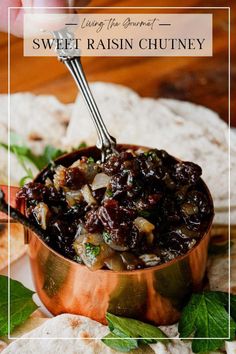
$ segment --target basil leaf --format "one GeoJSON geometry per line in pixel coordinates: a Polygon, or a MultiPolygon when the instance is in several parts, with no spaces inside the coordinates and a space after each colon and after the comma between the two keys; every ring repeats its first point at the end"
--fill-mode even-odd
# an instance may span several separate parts
{"type": "Polygon", "coordinates": [[[113,333],[108,333],[102,340],[102,342],[111,348],[118,351],[123,352],[129,352],[130,350],[138,348],[138,344],[137,340],[131,338],[129,339],[125,339],[121,337],[120,337],[113,333]]]}
{"type": "MultiPolygon", "coordinates": [[[[25,322],[27,319],[38,307],[31,298],[34,292],[26,288],[19,282],[15,280],[10,279],[10,332],[12,332],[15,327],[25,322]]],[[[0,290],[1,288],[0,297],[0,337],[8,334],[8,277],[1,275],[0,278],[0,290]]]]}
{"type": "Polygon", "coordinates": [[[179,323],[178,329],[181,337],[188,337],[192,336],[195,338],[208,338],[206,339],[195,339],[192,343],[192,349],[194,353],[213,351],[221,348],[224,344],[224,339],[210,339],[213,338],[228,338],[229,335],[232,340],[234,337],[236,328],[236,324],[227,312],[227,294],[219,292],[204,292],[200,294],[193,294],[189,302],[183,310],[179,323]],[[228,332],[230,326],[230,334],[228,332]]]}
{"type": "Polygon", "coordinates": [[[123,317],[119,317],[114,315],[110,313],[106,313],[106,318],[108,322],[109,329],[113,332],[115,330],[117,330],[125,334],[127,337],[138,338],[142,339],[143,338],[151,338],[143,340],[143,342],[148,343],[155,343],[158,341],[168,341],[166,336],[158,327],[133,319],[123,317]]]}

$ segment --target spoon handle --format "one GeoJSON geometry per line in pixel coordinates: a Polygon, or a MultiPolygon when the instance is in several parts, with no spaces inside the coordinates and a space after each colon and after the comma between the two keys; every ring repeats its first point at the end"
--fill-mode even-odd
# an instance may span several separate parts
{"type": "Polygon", "coordinates": [[[102,154],[102,160],[105,161],[107,154],[112,153],[110,152],[115,152],[116,140],[108,132],[94,98],[90,89],[83,70],[79,56],[67,59],[63,60],[65,64],[71,73],[74,79],[82,94],[90,113],[97,131],[98,137],[97,147],[101,150],[102,154]]]}
{"type": "MultiPolygon", "coordinates": [[[[111,153],[116,153],[116,139],[109,134],[96,103],[88,84],[78,53],[74,47],[69,50],[57,49],[58,58],[64,63],[72,75],[76,83],[80,90],[88,108],[90,113],[98,135],[98,139],[97,146],[101,151],[102,154],[101,159],[103,163],[106,159],[106,156],[111,153]]],[[[70,40],[74,38],[74,34],[70,32],[67,28],[64,28],[59,31],[53,31],[53,34],[56,39],[66,39],[70,40]]]]}

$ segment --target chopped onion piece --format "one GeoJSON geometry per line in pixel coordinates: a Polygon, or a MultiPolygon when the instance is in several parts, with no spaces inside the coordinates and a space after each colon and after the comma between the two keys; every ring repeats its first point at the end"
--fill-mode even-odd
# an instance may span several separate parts
{"type": "Polygon", "coordinates": [[[158,265],[161,261],[161,258],[159,257],[155,254],[144,254],[139,257],[143,262],[144,262],[146,266],[154,266],[158,265]]]}
{"type": "Polygon", "coordinates": [[[45,203],[41,202],[39,203],[38,203],[36,207],[33,209],[33,213],[38,223],[42,228],[42,229],[46,230],[47,226],[47,220],[49,212],[49,208],[48,207],[45,203]]]}
{"type": "Polygon", "coordinates": [[[98,171],[99,167],[95,162],[91,163],[88,163],[82,160],[78,160],[74,162],[70,167],[74,168],[75,167],[79,168],[80,171],[83,172],[83,173],[85,177],[88,182],[88,183],[92,183],[93,180],[98,171]]]}
{"type": "Polygon", "coordinates": [[[93,270],[101,269],[105,265],[105,260],[111,257],[115,252],[106,244],[104,242],[101,234],[97,233],[92,234],[91,232],[86,235],[80,235],[73,244],[75,251],[81,258],[86,266],[93,270]]]}
{"type": "Polygon", "coordinates": [[[60,165],[58,165],[55,170],[55,173],[53,178],[53,182],[56,189],[59,190],[61,187],[65,186],[66,180],[65,181],[66,172],[66,168],[64,166],[60,165]]]}
{"type": "Polygon", "coordinates": [[[81,188],[81,192],[85,201],[90,205],[95,204],[97,203],[95,198],[93,196],[90,188],[87,184],[85,185],[81,188]]]}
{"type": "Polygon", "coordinates": [[[77,201],[78,202],[82,202],[81,201],[83,198],[82,192],[79,190],[69,190],[71,191],[66,191],[65,196],[66,196],[66,200],[69,206],[71,206],[71,207],[75,205],[77,201]]]}
{"type": "Polygon", "coordinates": [[[154,230],[155,226],[147,220],[145,218],[141,217],[137,217],[134,221],[134,225],[138,228],[139,232],[147,233],[151,233],[154,230]]]}
{"type": "Polygon", "coordinates": [[[93,181],[91,186],[93,191],[98,189],[105,188],[109,185],[111,177],[103,173],[97,173],[93,181]]]}

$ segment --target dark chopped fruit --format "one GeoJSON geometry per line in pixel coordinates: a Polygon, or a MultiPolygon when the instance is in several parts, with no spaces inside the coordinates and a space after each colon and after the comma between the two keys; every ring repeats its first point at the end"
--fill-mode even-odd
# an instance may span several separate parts
{"type": "Polygon", "coordinates": [[[154,149],[143,153],[136,151],[123,151],[119,154],[111,155],[104,164],[97,162],[91,157],[83,157],[68,168],[61,166],[52,166],[43,174],[41,183],[32,182],[25,185],[18,194],[18,198],[25,198],[27,214],[30,219],[43,225],[47,235],[44,241],[61,254],[79,263],[88,265],[91,269],[107,268],[117,270],[124,269],[133,270],[164,263],[188,252],[201,238],[208,226],[213,214],[213,208],[212,203],[204,186],[200,179],[202,169],[194,163],[178,161],[163,150],[154,149]],[[94,261],[88,261],[88,256],[92,252],[94,261]],[[94,180],[95,175],[99,174],[98,179],[94,180]]]}
{"type": "Polygon", "coordinates": [[[105,230],[109,232],[111,239],[111,241],[119,247],[124,248],[134,248],[138,240],[138,232],[136,228],[133,224],[134,219],[136,214],[132,209],[128,209],[118,205],[120,204],[114,199],[105,201],[103,205],[99,208],[98,217],[102,224],[105,230]]]}
{"type": "Polygon", "coordinates": [[[107,175],[111,176],[120,172],[120,171],[124,171],[127,167],[126,166],[127,162],[133,159],[133,155],[131,153],[124,151],[118,155],[114,155],[109,158],[103,165],[103,170],[107,175]]]}
{"type": "Polygon", "coordinates": [[[98,211],[97,207],[96,209],[94,208],[86,213],[85,218],[85,227],[90,233],[99,232],[103,231],[103,226],[98,216],[98,211]]]}
{"type": "Polygon", "coordinates": [[[85,176],[84,175],[79,168],[73,167],[75,168],[69,168],[66,170],[65,177],[65,186],[72,189],[77,189],[81,187],[82,187],[82,185],[86,184],[85,176]]]}
{"type": "Polygon", "coordinates": [[[179,162],[173,166],[173,176],[177,183],[182,184],[195,184],[199,179],[202,173],[201,167],[195,164],[196,163],[188,162],[179,162]]]}

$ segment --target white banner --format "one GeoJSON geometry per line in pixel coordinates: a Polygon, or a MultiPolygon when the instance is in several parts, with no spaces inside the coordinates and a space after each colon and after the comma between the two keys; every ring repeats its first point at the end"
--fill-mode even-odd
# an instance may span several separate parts
{"type": "Polygon", "coordinates": [[[24,19],[24,56],[47,56],[66,55],[75,56],[79,55],[84,56],[212,56],[212,14],[78,14],[74,15],[68,14],[25,14],[24,19]]]}

